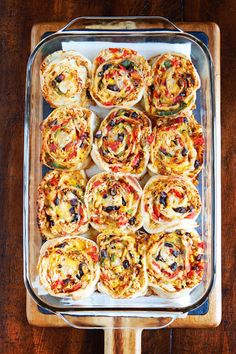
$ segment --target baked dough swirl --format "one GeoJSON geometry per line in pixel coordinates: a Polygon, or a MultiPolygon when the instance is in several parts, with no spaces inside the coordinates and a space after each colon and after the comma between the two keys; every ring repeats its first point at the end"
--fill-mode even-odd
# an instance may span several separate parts
{"type": "Polygon", "coordinates": [[[143,191],[142,202],[143,228],[150,233],[155,233],[169,229],[175,228],[181,225],[181,227],[187,227],[196,226],[195,221],[199,214],[201,209],[201,200],[197,189],[193,184],[190,179],[176,176],[153,176],[146,184],[143,191]]]}
{"type": "Polygon", "coordinates": [[[144,96],[145,110],[150,114],[156,116],[169,116],[192,109],[195,103],[196,96],[196,92],[200,87],[200,78],[192,62],[187,56],[176,53],[167,53],[153,57],[148,61],[152,68],[152,83],[145,92],[144,96]]]}
{"type": "Polygon", "coordinates": [[[140,111],[136,109],[121,108],[112,110],[102,122],[95,136],[95,143],[94,143],[91,155],[94,161],[99,167],[101,169],[107,171],[120,172],[134,175],[135,177],[139,177],[145,174],[149,158],[150,145],[148,141],[151,134],[151,123],[148,117],[140,111]]]}
{"type": "Polygon", "coordinates": [[[100,250],[100,280],[98,284],[98,290],[115,298],[132,298],[145,295],[147,290],[148,280],[146,270],[146,262],[145,249],[141,239],[135,233],[128,233],[122,234],[118,232],[111,234],[106,232],[99,234],[97,239],[100,250]]]}
{"type": "Polygon", "coordinates": [[[95,290],[99,277],[100,272],[98,260],[99,258],[99,252],[98,247],[95,242],[83,237],[67,237],[69,236],[50,240],[44,243],[40,251],[40,255],[38,263],[38,270],[40,281],[41,283],[49,294],[58,297],[66,297],[71,296],[74,300],[90,296],[95,290]]]}
{"type": "Polygon", "coordinates": [[[124,48],[109,48],[101,51],[95,59],[93,63],[92,83],[90,92],[92,97],[99,106],[106,108],[121,106],[131,107],[141,100],[145,89],[146,84],[150,84],[151,80],[149,65],[145,58],[132,49],[124,48]]]}
{"type": "Polygon", "coordinates": [[[72,105],[68,106],[63,106],[56,109],[41,123],[42,141],[41,159],[42,163],[53,169],[65,170],[76,170],[81,169],[87,166],[90,160],[89,154],[91,150],[93,139],[93,131],[95,130],[97,119],[94,113],[88,109],[82,108],[76,105],[72,105]]]}
{"type": "Polygon", "coordinates": [[[91,68],[91,62],[78,52],[72,50],[70,51],[65,51],[59,50],[47,56],[42,63],[40,69],[40,77],[42,93],[45,100],[49,103],[51,107],[57,107],[63,105],[76,103],[82,106],[86,106],[89,104],[90,100],[88,96],[88,90],[90,82],[91,68]]]}
{"type": "Polygon", "coordinates": [[[38,211],[37,216],[38,224],[42,237],[48,239],[56,238],[56,237],[69,235],[74,236],[84,233],[88,230],[88,219],[86,207],[84,201],[84,195],[86,184],[86,177],[84,171],[65,172],[51,171],[45,175],[40,184],[38,190],[38,211]]]}
{"type": "Polygon", "coordinates": [[[141,207],[140,201],[141,203],[142,190],[137,180],[133,177],[119,173],[113,173],[103,172],[92,177],[89,181],[86,188],[85,199],[89,217],[92,227],[99,231],[119,229],[119,230],[134,231],[142,226],[141,207]]]}
{"type": "Polygon", "coordinates": [[[193,229],[187,231],[178,229],[170,233],[164,232],[157,234],[150,235],[147,245],[147,268],[149,281],[149,285],[155,293],[161,297],[170,298],[174,298],[187,295],[191,290],[201,282],[204,271],[203,252],[204,254],[203,244],[197,232],[193,229]]]}
{"type": "Polygon", "coordinates": [[[152,173],[164,175],[181,175],[185,177],[194,178],[198,175],[202,168],[204,149],[204,140],[202,132],[202,127],[196,121],[193,115],[181,115],[175,118],[163,118],[159,119],[156,126],[154,127],[150,153],[150,164],[147,166],[152,173]]]}

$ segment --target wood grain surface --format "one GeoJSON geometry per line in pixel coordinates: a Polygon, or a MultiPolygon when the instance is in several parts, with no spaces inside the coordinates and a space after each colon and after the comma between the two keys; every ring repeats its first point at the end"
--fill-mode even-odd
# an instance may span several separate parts
{"type": "Polygon", "coordinates": [[[142,353],[180,354],[185,353],[234,353],[236,345],[235,330],[236,307],[234,303],[236,299],[235,272],[236,266],[235,247],[236,239],[234,234],[236,189],[234,176],[236,160],[235,132],[236,96],[235,86],[236,74],[235,56],[236,38],[236,0],[163,1],[135,0],[91,1],[79,0],[75,1],[51,0],[40,1],[2,0],[0,4],[0,60],[1,68],[0,91],[1,95],[0,116],[0,189],[1,193],[0,204],[1,221],[0,255],[1,297],[0,306],[1,316],[0,347],[1,353],[100,353],[104,351],[103,332],[98,330],[90,331],[67,328],[36,328],[28,325],[25,314],[25,290],[22,279],[22,187],[24,99],[25,69],[30,49],[30,32],[34,22],[67,21],[77,16],[94,15],[100,16],[119,15],[163,15],[175,21],[214,21],[220,26],[222,38],[222,201],[223,275],[223,322],[217,329],[178,329],[154,331],[144,331],[142,337],[142,353]]]}

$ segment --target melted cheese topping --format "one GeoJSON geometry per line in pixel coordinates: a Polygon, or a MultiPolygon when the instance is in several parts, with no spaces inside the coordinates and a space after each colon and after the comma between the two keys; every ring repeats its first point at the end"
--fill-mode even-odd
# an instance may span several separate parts
{"type": "Polygon", "coordinates": [[[195,178],[201,170],[203,162],[204,140],[201,126],[196,121],[193,115],[191,116],[182,115],[171,119],[163,118],[158,121],[157,125],[153,130],[153,140],[151,145],[150,158],[150,163],[148,166],[151,172],[163,175],[181,175],[186,177],[195,178]]]}
{"type": "Polygon", "coordinates": [[[145,108],[148,113],[158,116],[167,116],[176,114],[193,108],[196,97],[196,92],[200,87],[200,79],[190,59],[182,54],[172,53],[166,53],[159,56],[151,58],[149,62],[152,68],[152,82],[145,92],[145,108]]]}
{"type": "Polygon", "coordinates": [[[159,232],[180,224],[182,220],[187,221],[191,225],[198,216],[201,209],[201,200],[197,189],[189,179],[175,176],[171,177],[161,176],[153,176],[147,183],[144,188],[142,199],[142,207],[144,226],[145,230],[151,233],[154,232],[159,232]]]}
{"type": "Polygon", "coordinates": [[[93,138],[93,133],[96,123],[96,115],[91,111],[80,107],[76,105],[70,105],[57,108],[43,121],[41,126],[42,136],[42,146],[41,161],[50,168],[57,169],[63,169],[72,170],[84,168],[88,163],[90,161],[89,156],[91,150],[93,138]]]}
{"type": "Polygon", "coordinates": [[[67,235],[77,235],[86,232],[88,228],[88,217],[86,207],[84,203],[84,195],[86,183],[86,177],[83,171],[66,172],[52,171],[45,176],[39,186],[38,193],[38,212],[37,216],[39,228],[41,233],[44,238],[49,239],[67,235]]]}
{"type": "Polygon", "coordinates": [[[64,237],[59,239],[47,241],[42,247],[38,264],[38,269],[41,283],[50,294],[56,296],[63,297],[72,295],[75,299],[89,296],[94,290],[99,277],[98,252],[98,246],[92,241],[82,237],[64,237]]]}
{"type": "Polygon", "coordinates": [[[151,122],[141,111],[134,109],[124,109],[116,109],[110,112],[107,117],[103,120],[95,137],[96,137],[92,152],[92,157],[95,163],[102,169],[107,171],[129,173],[137,177],[141,176],[146,172],[146,168],[149,158],[150,145],[148,139],[151,134],[151,122]]]}
{"type": "Polygon", "coordinates": [[[86,188],[85,199],[91,224],[96,230],[101,231],[105,229],[113,230],[118,228],[124,230],[136,230],[142,226],[142,220],[140,212],[140,205],[142,190],[138,182],[135,178],[119,173],[116,174],[112,173],[99,173],[90,179],[86,188]]]}
{"type": "Polygon", "coordinates": [[[43,95],[46,101],[53,107],[57,107],[66,104],[78,103],[82,106],[88,105],[89,101],[86,91],[89,87],[90,74],[91,70],[91,64],[88,59],[87,59],[75,51],[58,51],[46,57],[41,65],[40,71],[41,85],[43,95]]]}
{"type": "Polygon", "coordinates": [[[98,236],[98,242],[100,249],[100,270],[101,268],[100,281],[98,284],[98,290],[107,294],[115,298],[130,298],[145,295],[147,288],[147,284],[146,261],[144,245],[136,234],[111,234],[103,233],[98,236]]]}
{"type": "Polygon", "coordinates": [[[150,74],[150,68],[146,60],[134,50],[122,48],[109,48],[101,51],[94,61],[93,66],[94,66],[92,78],[91,94],[97,104],[103,107],[127,106],[128,107],[132,106],[142,99],[146,83],[149,83],[151,79],[150,74]]]}
{"type": "Polygon", "coordinates": [[[178,230],[169,233],[165,232],[157,234],[150,235],[147,246],[147,268],[149,280],[149,284],[158,295],[166,297],[180,296],[187,290],[189,290],[199,284],[202,280],[204,267],[203,258],[203,243],[195,230],[188,231],[184,230],[178,230]]]}

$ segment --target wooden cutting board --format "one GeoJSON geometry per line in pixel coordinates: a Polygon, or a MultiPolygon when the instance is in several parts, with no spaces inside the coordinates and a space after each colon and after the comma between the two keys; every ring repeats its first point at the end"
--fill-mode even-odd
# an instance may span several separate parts
{"type": "MultiPolygon", "coordinates": [[[[216,241],[217,245],[216,250],[216,258],[217,262],[216,267],[216,276],[214,285],[209,297],[209,308],[207,313],[203,315],[190,315],[185,318],[175,320],[170,326],[172,328],[179,328],[183,327],[188,328],[202,328],[215,327],[219,325],[221,320],[222,305],[221,304],[221,235],[220,212],[220,201],[218,198],[218,222],[216,235],[216,241]]],[[[209,48],[213,59],[215,71],[215,83],[216,105],[216,122],[217,136],[220,142],[220,133],[221,129],[220,124],[220,32],[218,26],[214,23],[202,23],[176,23],[177,26],[187,32],[192,31],[203,32],[209,37],[209,48]]],[[[43,327],[62,327],[67,326],[66,323],[55,315],[45,314],[40,312],[37,306],[28,293],[27,292],[26,311],[28,322],[33,325],[43,327]]],[[[40,40],[42,36],[45,32],[55,32],[64,26],[66,23],[59,22],[61,23],[41,23],[33,26],[31,34],[31,50],[33,50],[36,45],[40,40]]],[[[109,351],[115,345],[112,341],[113,337],[109,335],[110,340],[106,342],[105,346],[109,347],[109,351]]],[[[217,176],[220,186],[220,163],[218,166],[217,176]]],[[[132,342],[130,334],[127,337],[128,342],[132,342]]],[[[158,28],[162,27],[159,22],[156,27],[158,28]]],[[[221,154],[219,146],[218,157],[221,154]]],[[[220,189],[217,193],[220,199],[220,189]]]]}

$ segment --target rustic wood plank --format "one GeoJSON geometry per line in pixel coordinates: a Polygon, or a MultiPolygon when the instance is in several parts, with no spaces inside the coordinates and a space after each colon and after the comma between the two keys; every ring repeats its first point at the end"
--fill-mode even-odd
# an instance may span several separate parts
{"type": "MultiPolygon", "coordinates": [[[[10,279],[15,285],[2,291],[1,310],[1,320],[5,322],[1,329],[2,352],[7,353],[41,353],[62,352],[63,348],[67,350],[66,343],[80,337],[83,342],[83,337],[73,330],[43,329],[36,329],[28,326],[24,314],[24,290],[21,277],[17,274],[22,274],[21,259],[21,234],[21,203],[22,191],[21,169],[22,165],[23,119],[24,94],[23,90],[24,82],[24,70],[30,46],[29,35],[31,27],[35,22],[46,21],[67,20],[73,18],[77,14],[106,15],[105,10],[100,14],[101,0],[97,6],[96,1],[84,2],[82,7],[80,1],[67,1],[66,10],[59,1],[39,3],[27,1],[22,2],[2,1],[0,5],[1,19],[1,64],[4,64],[4,74],[0,81],[1,97],[11,102],[10,107],[8,103],[1,105],[1,152],[1,212],[2,218],[1,235],[1,274],[2,284],[8,282],[8,270],[14,269],[16,274],[12,274],[10,279]],[[65,338],[64,342],[58,340],[58,334],[65,338]],[[14,221],[9,221],[9,209],[14,221]],[[9,289],[14,292],[9,299],[9,289]],[[7,162],[14,158],[14,165],[7,162]],[[11,127],[11,121],[19,122],[11,127]],[[14,254],[13,260],[8,259],[14,254]],[[10,121],[10,129],[7,127],[10,121]],[[9,256],[4,258],[5,254],[9,256]]],[[[215,330],[207,331],[200,330],[192,331],[174,330],[173,353],[189,352],[194,353],[210,352],[215,353],[233,353],[235,341],[234,329],[235,310],[233,306],[235,297],[235,286],[232,290],[232,275],[235,268],[235,259],[233,251],[235,243],[234,233],[234,209],[235,191],[233,175],[229,173],[235,165],[235,154],[232,159],[233,146],[235,151],[233,131],[234,117],[232,102],[235,108],[235,91],[233,85],[233,79],[235,75],[235,66],[233,65],[235,42],[235,10],[234,1],[211,2],[207,0],[201,3],[201,12],[195,9],[195,2],[185,1],[189,8],[188,15],[185,11],[185,19],[198,21],[210,19],[219,23],[222,30],[222,60],[223,64],[222,98],[224,114],[222,118],[223,148],[222,154],[223,160],[223,179],[222,194],[228,196],[223,203],[223,252],[225,256],[223,262],[223,293],[224,301],[222,326],[215,330]]],[[[155,335],[156,331],[145,331],[143,335],[143,347],[153,349],[148,353],[166,353],[160,350],[155,335]]],[[[94,332],[82,331],[99,353],[103,351],[94,338],[94,332]]],[[[145,10],[144,14],[160,14],[158,10],[159,2],[152,2],[153,11],[145,10]]],[[[94,349],[90,346],[84,346],[81,352],[92,353],[94,349]]],[[[169,16],[168,8],[162,15],[169,16]]],[[[135,3],[126,1],[126,7],[135,3]]],[[[99,331],[98,336],[102,341],[102,335],[99,331]]],[[[169,2],[165,1],[166,8],[169,2]]]]}

